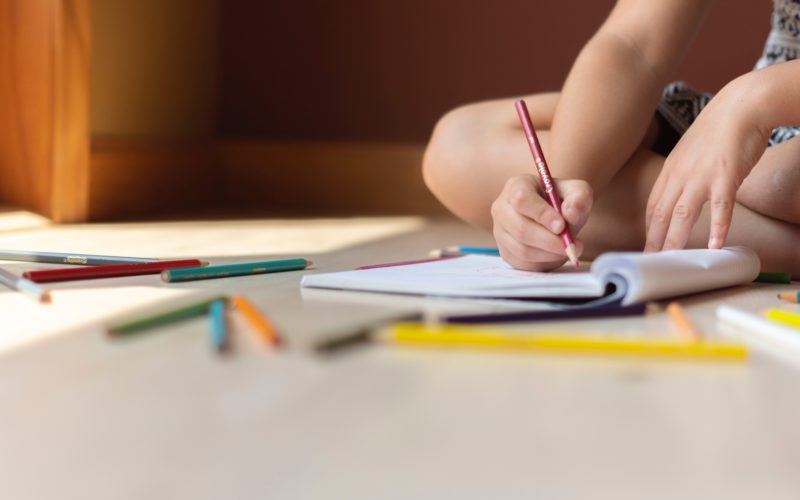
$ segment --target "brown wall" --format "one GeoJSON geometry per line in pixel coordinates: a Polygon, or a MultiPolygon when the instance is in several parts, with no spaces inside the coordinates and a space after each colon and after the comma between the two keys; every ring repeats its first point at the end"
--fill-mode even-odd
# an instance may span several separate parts
{"type": "Polygon", "coordinates": [[[216,125],[218,38],[218,0],[92,0],[92,31],[93,41],[91,85],[91,121],[93,134],[105,136],[203,137],[213,135],[216,125]]]}
{"type": "MultiPolygon", "coordinates": [[[[259,0],[229,0],[221,3],[222,79],[220,130],[224,135],[303,139],[424,141],[438,116],[456,105],[476,100],[559,88],[578,50],[603,20],[613,0],[566,2],[525,0],[485,1],[409,0],[394,2],[367,0],[300,0],[293,2],[266,2],[259,0]]],[[[717,3],[695,47],[676,76],[711,90],[750,68],[760,53],[770,16],[770,1],[727,0],[717,3]]]]}

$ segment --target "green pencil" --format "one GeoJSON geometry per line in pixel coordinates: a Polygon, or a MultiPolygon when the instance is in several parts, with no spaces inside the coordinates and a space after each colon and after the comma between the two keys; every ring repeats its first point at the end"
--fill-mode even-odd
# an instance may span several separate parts
{"type": "Polygon", "coordinates": [[[171,308],[159,307],[155,310],[151,309],[131,316],[109,326],[108,333],[114,335],[133,333],[180,320],[189,318],[207,313],[211,304],[218,300],[228,300],[223,296],[214,296],[200,301],[186,304],[185,303],[176,308],[171,308]]]}
{"type": "Polygon", "coordinates": [[[181,282],[185,281],[231,277],[287,271],[302,270],[312,266],[314,262],[301,258],[291,259],[246,263],[166,270],[162,272],[161,277],[164,282],[181,282]]]}
{"type": "Polygon", "coordinates": [[[754,281],[754,282],[767,283],[778,283],[787,284],[791,283],[791,273],[787,272],[760,272],[754,281]]]}

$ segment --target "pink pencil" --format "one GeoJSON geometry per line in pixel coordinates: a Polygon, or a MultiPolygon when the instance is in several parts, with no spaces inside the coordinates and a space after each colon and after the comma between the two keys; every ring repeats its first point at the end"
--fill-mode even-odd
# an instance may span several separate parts
{"type": "MultiPolygon", "coordinates": [[[[561,204],[556,192],[555,187],[535,130],[528,111],[526,104],[522,99],[515,100],[515,107],[522,125],[534,160],[548,199],[552,207],[561,215],[561,204]]],[[[566,254],[576,269],[579,265],[577,250],[569,227],[565,223],[565,230],[560,234],[565,250],[566,254]]]]}

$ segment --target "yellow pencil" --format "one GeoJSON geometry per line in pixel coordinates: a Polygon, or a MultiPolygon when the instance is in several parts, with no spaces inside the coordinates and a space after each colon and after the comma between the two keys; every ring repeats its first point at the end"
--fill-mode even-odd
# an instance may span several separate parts
{"type": "Polygon", "coordinates": [[[743,360],[747,355],[747,348],[743,343],[723,341],[686,342],[681,340],[657,338],[633,338],[605,336],[595,333],[536,331],[523,332],[489,327],[448,325],[431,328],[419,323],[397,323],[390,326],[386,333],[389,341],[400,344],[412,344],[450,346],[463,346],[540,351],[552,351],[641,356],[649,356],[699,358],[714,358],[734,360],[743,360]]]}
{"type": "Polygon", "coordinates": [[[798,328],[800,328],[800,313],[779,309],[769,309],[764,313],[767,319],[783,324],[798,328]]]}
{"type": "Polygon", "coordinates": [[[686,340],[697,342],[702,340],[702,336],[694,324],[685,313],[684,309],[676,302],[672,302],[667,306],[666,311],[672,321],[677,327],[680,333],[684,336],[686,340]]]}
{"type": "Polygon", "coordinates": [[[264,340],[273,345],[279,345],[281,340],[277,330],[273,323],[247,299],[240,295],[233,297],[232,302],[237,311],[241,312],[244,316],[258,332],[264,340]]]}

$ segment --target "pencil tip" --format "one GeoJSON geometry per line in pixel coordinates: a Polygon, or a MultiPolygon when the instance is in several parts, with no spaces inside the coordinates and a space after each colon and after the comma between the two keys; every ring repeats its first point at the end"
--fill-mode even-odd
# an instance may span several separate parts
{"type": "Polygon", "coordinates": [[[574,244],[570,243],[565,250],[568,257],[576,269],[580,267],[576,246],[574,244]]]}
{"type": "Polygon", "coordinates": [[[314,261],[307,259],[306,260],[307,264],[306,266],[307,270],[308,268],[312,268],[314,265],[314,261]]]}
{"type": "Polygon", "coordinates": [[[52,298],[50,293],[49,291],[45,291],[40,295],[39,299],[41,303],[45,304],[49,304],[52,302],[52,298]]]}

